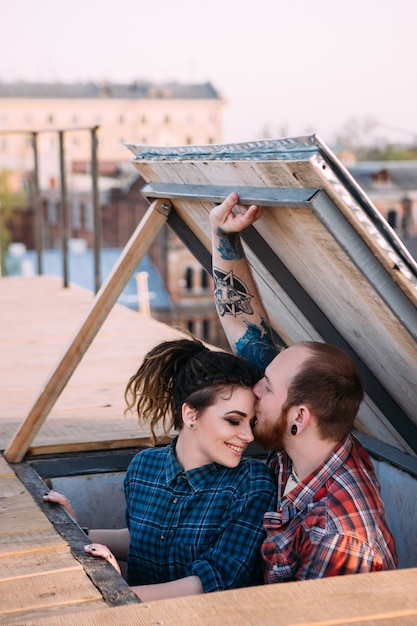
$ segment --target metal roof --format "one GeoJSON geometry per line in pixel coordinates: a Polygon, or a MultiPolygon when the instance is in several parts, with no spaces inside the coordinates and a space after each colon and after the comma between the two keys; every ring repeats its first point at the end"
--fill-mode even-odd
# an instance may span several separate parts
{"type": "Polygon", "coordinates": [[[384,190],[394,190],[405,193],[409,191],[417,190],[417,161],[370,161],[368,162],[359,162],[353,165],[348,166],[348,170],[365,191],[384,190]]]}
{"type": "Polygon", "coordinates": [[[337,344],[353,356],[366,387],[366,396],[358,418],[358,428],[379,440],[417,456],[417,263],[351,175],[319,137],[311,136],[239,144],[171,147],[128,146],[134,154],[133,164],[148,182],[141,191],[150,200],[168,201],[171,206],[167,221],[207,270],[211,269],[211,252],[209,213],[214,203],[219,202],[232,190],[237,191],[243,204],[263,204],[266,208],[261,219],[244,233],[245,248],[278,341],[286,346],[307,339],[337,344]]]}
{"type": "Polygon", "coordinates": [[[6,83],[0,82],[0,98],[53,99],[126,99],[132,100],[141,99],[220,99],[219,93],[210,82],[198,84],[182,84],[175,82],[156,84],[146,81],[137,81],[129,84],[123,84],[106,82],[70,83],[34,83],[24,82],[6,83]]]}

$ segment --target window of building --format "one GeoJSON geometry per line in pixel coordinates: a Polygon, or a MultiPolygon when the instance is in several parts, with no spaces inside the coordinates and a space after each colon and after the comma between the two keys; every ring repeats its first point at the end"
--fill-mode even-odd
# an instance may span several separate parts
{"type": "Polygon", "coordinates": [[[193,275],[194,273],[192,268],[188,267],[185,272],[185,286],[187,290],[192,290],[193,288],[193,275]]]}
{"type": "Polygon", "coordinates": [[[71,203],[71,222],[73,229],[79,230],[81,227],[81,204],[79,200],[77,199],[73,199],[71,203]]]}
{"type": "Polygon", "coordinates": [[[207,290],[209,287],[209,276],[206,270],[202,268],[201,273],[201,286],[203,290],[207,290]]]}
{"type": "Polygon", "coordinates": [[[58,220],[58,210],[57,203],[54,199],[50,198],[47,202],[47,223],[49,226],[56,225],[58,220]]]}
{"type": "Polygon", "coordinates": [[[148,123],[147,122],[147,119],[145,115],[143,115],[141,119],[141,123],[144,124],[148,123]]]}
{"type": "Polygon", "coordinates": [[[186,326],[188,330],[191,334],[194,334],[195,330],[195,324],[194,320],[187,320],[186,325],[186,326]]]}
{"type": "Polygon", "coordinates": [[[191,145],[193,142],[192,138],[188,136],[186,139],[186,143],[187,145],[191,145]]]}
{"type": "Polygon", "coordinates": [[[397,228],[397,219],[398,215],[396,210],[392,208],[388,210],[387,215],[387,220],[390,226],[395,229],[397,228]]]}
{"type": "Polygon", "coordinates": [[[54,121],[54,116],[51,114],[50,113],[47,117],[47,123],[52,124],[54,121]]]}
{"type": "Polygon", "coordinates": [[[202,323],[202,337],[203,341],[209,342],[210,340],[210,324],[209,320],[203,318],[202,323]]]}
{"type": "Polygon", "coordinates": [[[123,124],[125,123],[125,119],[124,115],[120,115],[119,118],[119,124],[123,124]]]}
{"type": "Polygon", "coordinates": [[[77,115],[74,114],[72,117],[72,122],[73,124],[77,124],[78,123],[78,119],[77,115]]]}
{"type": "Polygon", "coordinates": [[[87,231],[91,231],[92,232],[94,228],[94,217],[93,206],[91,202],[87,202],[85,205],[85,227],[87,231]]]}
{"type": "Polygon", "coordinates": [[[169,115],[165,115],[164,121],[166,124],[170,123],[171,119],[170,121],[170,117],[169,115]]]}

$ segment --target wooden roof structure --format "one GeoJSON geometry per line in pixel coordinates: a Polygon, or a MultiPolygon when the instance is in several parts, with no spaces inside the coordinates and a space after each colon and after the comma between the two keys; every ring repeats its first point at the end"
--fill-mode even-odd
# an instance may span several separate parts
{"type": "MultiPolygon", "coordinates": [[[[91,450],[137,442],[128,424],[115,440],[104,425],[107,393],[99,383],[86,395],[85,382],[92,383],[89,375],[74,376],[83,366],[86,352],[100,344],[88,367],[95,368],[114,357],[115,344],[131,353],[134,341],[128,319],[115,326],[112,315],[139,315],[131,311],[121,312],[115,302],[160,228],[167,221],[206,268],[211,270],[209,210],[231,191],[237,191],[243,204],[262,204],[267,207],[261,220],[243,236],[247,253],[278,339],[284,346],[307,339],[324,340],[340,345],[354,357],[364,379],[367,396],[357,424],[362,431],[415,457],[417,453],[416,380],[417,369],[416,264],[396,236],[330,150],[316,136],[225,146],[158,148],[132,145],[134,165],[147,182],[142,191],[151,204],[112,272],[94,299],[77,308],[72,306],[73,291],[57,298],[51,289],[43,324],[26,336],[33,318],[29,288],[17,287],[7,312],[13,318],[12,302],[25,298],[27,321],[22,320],[11,337],[4,328],[3,343],[10,346],[4,368],[3,405],[10,414],[11,398],[23,386],[18,402],[32,400],[21,381],[30,381],[30,366],[37,362],[21,356],[35,336],[47,350],[38,348],[38,355],[50,355],[55,363],[27,411],[0,458],[0,623],[27,625],[92,624],[241,624],[263,625],[414,624],[417,618],[416,568],[244,589],[148,603],[131,603],[127,588],[115,588],[126,606],[108,606],[96,588],[96,578],[112,578],[112,568],[105,563],[91,580],[84,571],[83,537],[80,529],[70,546],[61,536],[62,521],[54,528],[45,514],[40,483],[30,494],[19,480],[24,456],[48,451],[91,450]],[[54,332],[55,325],[73,308],[80,313],[75,330],[54,332]],[[90,412],[83,403],[92,395],[97,428],[90,437],[82,427],[90,412]],[[58,403],[70,382],[79,388],[76,402],[58,403]],[[42,427],[51,412],[58,439],[52,440],[42,427]],[[71,421],[77,417],[82,441],[71,440],[71,421]],[[55,343],[65,340],[56,362],[55,343]],[[59,419],[67,436],[59,440],[59,419]]],[[[150,343],[175,331],[151,320],[144,322],[143,354],[150,343]]],[[[0,281],[0,299],[8,304],[9,290],[18,279],[0,281]]],[[[24,285],[41,284],[47,279],[38,278],[24,285]]]]}
{"type": "Polygon", "coordinates": [[[125,248],[117,264],[95,298],[91,311],[41,393],[21,429],[5,451],[6,459],[17,462],[23,458],[35,433],[42,424],[117,300],[135,268],[146,253],[158,230],[167,222],[206,269],[211,272],[211,248],[209,214],[214,203],[222,201],[230,191],[238,191],[242,204],[263,204],[266,208],[261,219],[243,234],[247,254],[278,341],[284,345],[306,340],[321,340],[343,347],[355,360],[365,385],[366,396],[358,418],[358,429],[411,455],[417,456],[417,387],[417,264],[391,228],[337,158],[316,135],[298,138],[227,145],[192,146],[169,148],[129,145],[134,154],[133,163],[146,182],[142,192],[152,204],[125,248]]]}
{"type": "Polygon", "coordinates": [[[165,199],[171,208],[167,221],[206,268],[210,270],[210,209],[232,191],[238,191],[242,204],[258,204],[266,207],[261,219],[243,234],[244,245],[263,300],[280,343],[286,346],[307,339],[337,344],[354,358],[365,384],[366,396],[359,415],[358,428],[378,439],[413,455],[417,454],[417,312],[417,264],[395,233],[335,155],[316,135],[304,137],[215,146],[187,146],[179,148],[158,148],[130,145],[134,165],[147,182],[141,192],[149,199],[165,199]]]}

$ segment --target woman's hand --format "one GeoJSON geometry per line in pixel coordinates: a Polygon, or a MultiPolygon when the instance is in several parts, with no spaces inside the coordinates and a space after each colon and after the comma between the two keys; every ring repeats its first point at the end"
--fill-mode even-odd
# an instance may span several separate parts
{"type": "Polygon", "coordinates": [[[66,496],[52,489],[49,493],[44,495],[43,498],[44,501],[49,502],[60,504],[67,512],[74,521],[77,521],[76,515],[72,507],[70,502],[66,496]]]}
{"type": "Polygon", "coordinates": [[[97,543],[92,543],[84,546],[84,551],[93,556],[100,557],[104,559],[110,563],[116,570],[121,575],[121,570],[119,565],[115,557],[109,549],[108,547],[103,544],[97,543]]]}

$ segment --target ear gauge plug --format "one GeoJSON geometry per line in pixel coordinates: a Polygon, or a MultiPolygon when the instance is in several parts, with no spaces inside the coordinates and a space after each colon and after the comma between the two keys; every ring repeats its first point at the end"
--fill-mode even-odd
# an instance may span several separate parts
{"type": "Polygon", "coordinates": [[[295,436],[297,434],[298,430],[297,426],[294,423],[291,427],[291,435],[295,436]]]}

